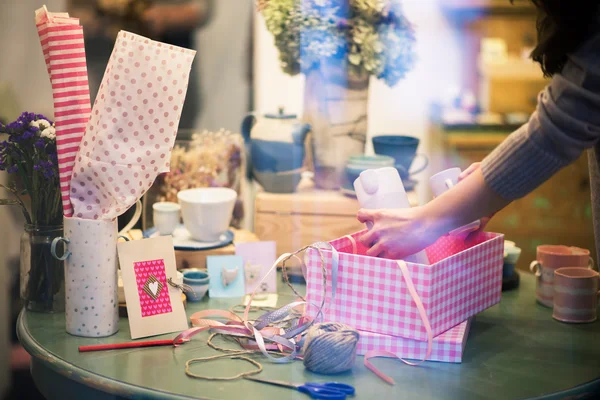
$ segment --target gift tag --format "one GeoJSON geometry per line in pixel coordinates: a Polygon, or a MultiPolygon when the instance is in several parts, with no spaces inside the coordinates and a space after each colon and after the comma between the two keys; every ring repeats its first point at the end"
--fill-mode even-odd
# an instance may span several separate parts
{"type": "Polygon", "coordinates": [[[243,259],[239,256],[228,255],[226,256],[207,256],[207,267],[210,278],[209,295],[211,298],[234,297],[241,297],[245,295],[244,282],[244,270],[243,259]]]}
{"type": "Polygon", "coordinates": [[[235,246],[237,256],[242,256],[244,264],[245,282],[246,294],[252,294],[257,288],[259,292],[268,293],[277,293],[276,278],[276,272],[274,272],[264,280],[262,280],[277,259],[276,252],[276,244],[273,240],[266,242],[257,242],[237,243],[235,246]]]}
{"type": "Polygon", "coordinates": [[[131,241],[118,243],[117,247],[127,308],[131,337],[133,339],[181,331],[189,328],[181,296],[181,290],[174,286],[177,279],[177,272],[173,245],[171,236],[162,236],[155,238],[131,241]],[[169,284],[170,279],[174,284],[169,284]]]}

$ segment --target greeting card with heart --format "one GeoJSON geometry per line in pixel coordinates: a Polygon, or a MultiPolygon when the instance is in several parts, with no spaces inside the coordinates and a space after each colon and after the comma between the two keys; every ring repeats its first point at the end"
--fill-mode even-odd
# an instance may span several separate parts
{"type": "Polygon", "coordinates": [[[228,255],[224,256],[206,256],[207,267],[210,278],[209,291],[209,296],[212,298],[235,297],[243,297],[245,293],[244,284],[244,267],[242,257],[235,255],[228,255]]]}
{"type": "Polygon", "coordinates": [[[276,276],[276,271],[272,272],[266,279],[262,280],[273,265],[277,258],[276,251],[276,243],[273,241],[266,241],[264,242],[255,242],[239,243],[235,245],[236,254],[243,258],[244,265],[246,294],[252,294],[257,288],[259,292],[266,293],[277,293],[276,276]]]}
{"type": "Polygon", "coordinates": [[[181,331],[189,328],[179,289],[168,282],[175,281],[177,273],[172,236],[161,236],[154,238],[118,243],[118,253],[127,308],[131,337],[133,339],[181,331]]]}

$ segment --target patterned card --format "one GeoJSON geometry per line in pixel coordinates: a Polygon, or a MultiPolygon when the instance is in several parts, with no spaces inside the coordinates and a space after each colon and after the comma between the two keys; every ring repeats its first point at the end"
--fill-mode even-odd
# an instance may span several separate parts
{"type": "Polygon", "coordinates": [[[176,280],[177,271],[172,240],[172,236],[161,236],[154,238],[118,243],[118,253],[127,307],[131,338],[133,339],[181,331],[189,328],[181,296],[181,291],[168,283],[170,278],[176,280]]]}
{"type": "Polygon", "coordinates": [[[164,259],[135,262],[134,267],[138,289],[139,299],[141,307],[142,317],[146,317],[154,315],[173,312],[168,291],[165,270],[164,259]]]}
{"type": "Polygon", "coordinates": [[[276,244],[273,240],[266,242],[254,242],[240,243],[236,244],[236,255],[243,257],[245,276],[245,281],[246,293],[250,294],[254,292],[260,284],[258,292],[269,293],[277,293],[277,288],[276,271],[273,271],[261,284],[260,282],[273,265],[277,258],[276,253],[276,244]]]}
{"type": "Polygon", "coordinates": [[[209,292],[209,296],[212,298],[235,297],[243,297],[245,293],[244,284],[244,267],[242,257],[236,255],[226,256],[207,256],[207,263],[208,273],[210,277],[209,292]]]}

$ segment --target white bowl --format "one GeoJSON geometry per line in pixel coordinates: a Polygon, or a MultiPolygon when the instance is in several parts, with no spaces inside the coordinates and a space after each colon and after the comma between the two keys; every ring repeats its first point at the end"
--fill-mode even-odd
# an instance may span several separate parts
{"type": "Polygon", "coordinates": [[[197,188],[180,191],[177,196],[181,208],[181,212],[184,225],[194,240],[206,242],[218,241],[220,236],[228,230],[237,197],[237,191],[227,188],[197,188]]]}
{"type": "Polygon", "coordinates": [[[511,264],[516,264],[520,257],[522,250],[522,249],[515,246],[516,247],[511,247],[505,248],[505,255],[504,259],[506,263],[511,264]]]}

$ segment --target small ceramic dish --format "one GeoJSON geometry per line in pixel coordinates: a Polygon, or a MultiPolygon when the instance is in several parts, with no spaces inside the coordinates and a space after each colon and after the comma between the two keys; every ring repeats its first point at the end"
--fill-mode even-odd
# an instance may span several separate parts
{"type": "Polygon", "coordinates": [[[183,283],[191,287],[194,292],[186,292],[187,300],[191,302],[197,302],[202,300],[205,296],[209,288],[210,278],[209,274],[207,272],[199,270],[187,270],[183,272],[183,283]]]}

